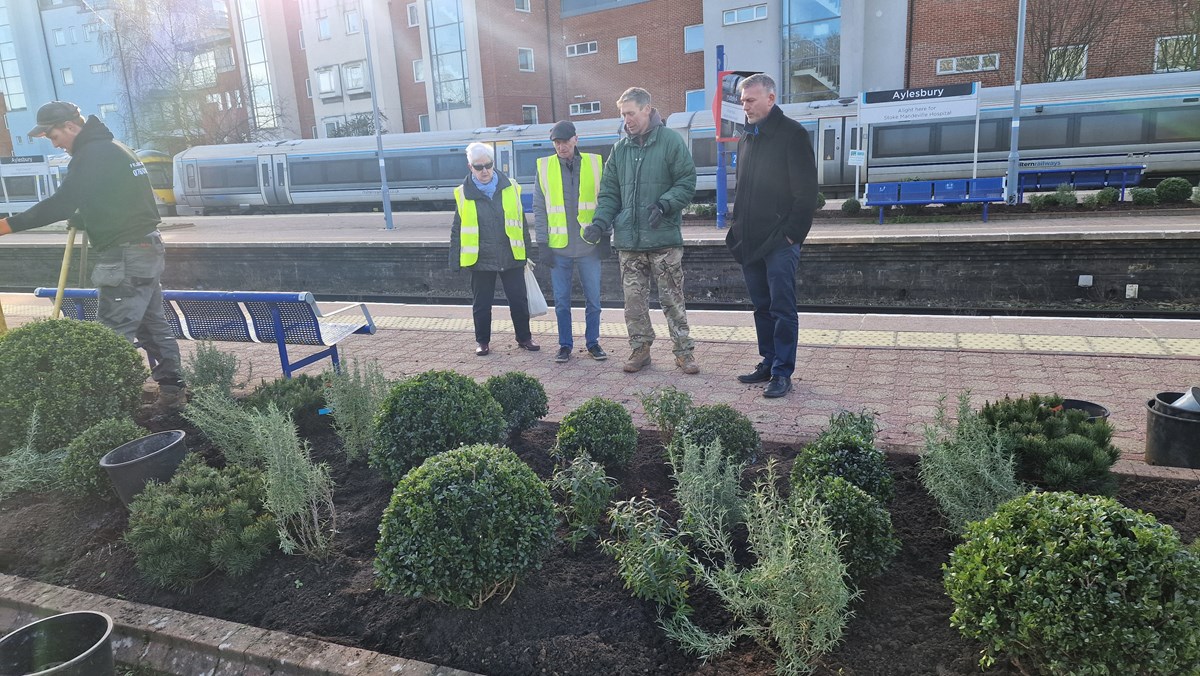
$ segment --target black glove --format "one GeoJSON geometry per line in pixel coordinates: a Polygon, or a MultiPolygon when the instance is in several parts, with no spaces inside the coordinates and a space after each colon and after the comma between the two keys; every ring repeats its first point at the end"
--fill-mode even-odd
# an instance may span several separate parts
{"type": "Polygon", "coordinates": [[[660,202],[656,202],[647,207],[647,212],[648,224],[651,229],[656,229],[659,227],[665,212],[665,210],[660,202]]]}
{"type": "Polygon", "coordinates": [[[594,245],[599,243],[607,229],[607,224],[600,221],[594,221],[584,227],[581,236],[586,243],[594,245]]]}
{"type": "Polygon", "coordinates": [[[539,255],[539,264],[544,266],[548,269],[553,269],[556,264],[556,255],[553,249],[548,246],[542,246],[539,255]]]}

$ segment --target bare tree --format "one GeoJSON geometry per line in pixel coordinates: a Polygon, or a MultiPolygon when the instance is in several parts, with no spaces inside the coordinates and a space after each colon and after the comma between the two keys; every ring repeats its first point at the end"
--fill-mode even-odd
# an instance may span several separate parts
{"type": "Polygon", "coordinates": [[[1089,47],[1099,42],[1109,34],[1120,13],[1110,0],[1029,0],[1026,28],[1028,48],[1023,77],[1029,82],[1044,82],[1077,79],[1084,77],[1104,77],[1109,69],[1105,62],[1088,64],[1087,55],[1089,47]]]}
{"type": "Polygon", "coordinates": [[[1174,0],[1170,8],[1173,31],[1173,35],[1161,36],[1157,39],[1155,58],[1155,70],[1159,72],[1200,70],[1200,0],[1174,0]]]}

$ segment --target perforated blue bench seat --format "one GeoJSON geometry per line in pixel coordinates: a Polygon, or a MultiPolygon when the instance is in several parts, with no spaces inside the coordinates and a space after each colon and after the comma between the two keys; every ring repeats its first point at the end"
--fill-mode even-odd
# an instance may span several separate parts
{"type": "Polygon", "coordinates": [[[1096,167],[1084,169],[1062,168],[1045,168],[1021,170],[1018,175],[1018,195],[1023,199],[1024,191],[1054,191],[1062,184],[1070,184],[1076,189],[1093,189],[1111,187],[1119,189],[1119,200],[1124,201],[1125,188],[1140,185],[1144,174],[1145,165],[1121,165],[1106,167],[1096,167]]]}
{"type": "MultiPolygon", "coordinates": [[[[329,356],[335,369],[340,366],[337,344],[352,334],[375,334],[376,327],[365,304],[359,303],[348,305],[327,314],[322,313],[311,292],[243,292],[163,290],[164,314],[177,339],[237,342],[277,343],[284,377],[290,378],[294,371],[329,356]],[[326,349],[293,362],[288,358],[287,345],[322,346],[326,349]]],[[[98,293],[96,289],[73,289],[64,290],[63,316],[95,322],[97,314],[98,293]]],[[[54,300],[56,288],[40,287],[35,290],[35,296],[54,300]]]]}
{"type": "Polygon", "coordinates": [[[941,204],[983,203],[983,221],[988,221],[988,204],[1005,200],[1005,177],[988,177],[988,178],[872,183],[867,184],[866,207],[879,207],[879,224],[884,223],[884,208],[892,206],[941,204]]]}

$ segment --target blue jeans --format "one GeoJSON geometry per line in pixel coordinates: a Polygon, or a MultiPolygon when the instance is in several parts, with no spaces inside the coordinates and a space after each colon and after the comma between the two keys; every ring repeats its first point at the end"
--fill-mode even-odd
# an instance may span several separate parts
{"type": "Polygon", "coordinates": [[[594,254],[577,258],[555,256],[555,264],[551,271],[555,310],[560,347],[573,348],[571,308],[571,297],[573,270],[578,269],[580,282],[585,298],[585,336],[586,346],[598,345],[601,313],[600,298],[601,263],[599,257],[594,254]]]}
{"type": "Polygon", "coordinates": [[[800,249],[800,245],[791,245],[774,251],[762,259],[743,266],[743,272],[752,305],[759,351],[765,363],[771,366],[771,375],[791,377],[795,369],[798,337],[798,317],[795,287],[800,249]]]}

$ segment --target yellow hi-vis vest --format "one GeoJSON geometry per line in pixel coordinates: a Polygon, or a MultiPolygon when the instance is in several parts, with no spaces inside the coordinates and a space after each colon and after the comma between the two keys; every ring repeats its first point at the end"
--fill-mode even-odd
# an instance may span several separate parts
{"type": "MultiPolygon", "coordinates": [[[[568,244],[567,218],[563,193],[561,163],[557,154],[537,159],[537,171],[540,184],[546,203],[548,230],[548,246],[552,248],[565,248],[568,244]]],[[[599,154],[581,153],[578,205],[578,219],[581,237],[584,229],[593,220],[602,173],[602,159],[599,154]]]]}
{"type": "MultiPolygon", "coordinates": [[[[453,189],[460,221],[460,267],[470,267],[477,262],[479,255],[479,224],[475,202],[465,198],[462,185],[453,189]]],[[[520,187],[515,183],[511,183],[501,192],[504,217],[504,226],[515,260],[520,261],[526,259],[524,232],[523,210],[520,197],[520,187]]]]}

